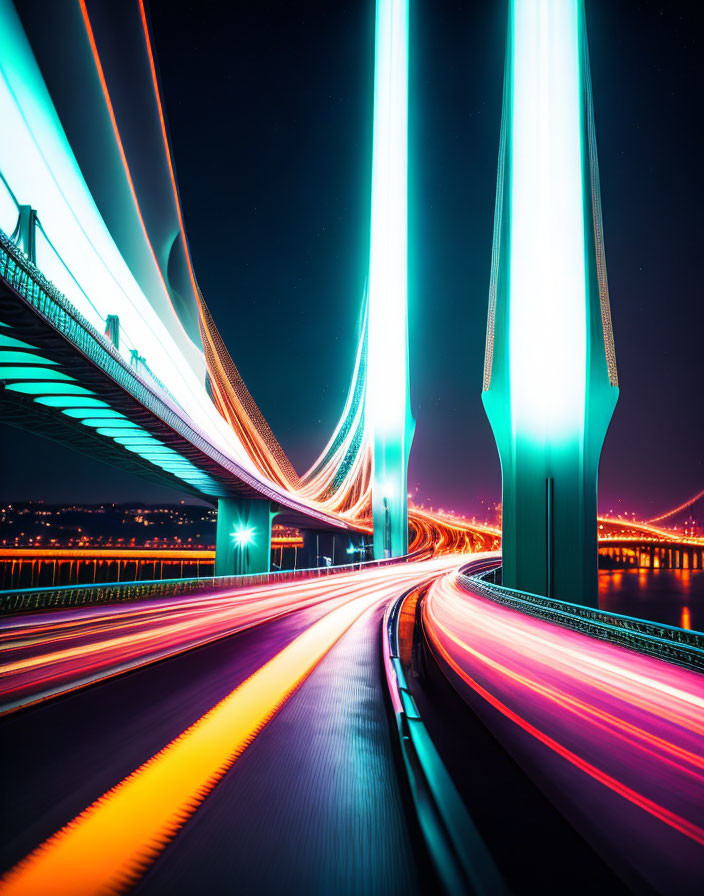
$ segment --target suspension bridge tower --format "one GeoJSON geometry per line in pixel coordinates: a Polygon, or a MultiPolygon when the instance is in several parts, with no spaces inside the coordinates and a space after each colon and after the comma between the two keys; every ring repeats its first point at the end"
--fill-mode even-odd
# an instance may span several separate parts
{"type": "Polygon", "coordinates": [[[376,0],[376,22],[369,289],[368,344],[365,418],[373,441],[372,501],[374,530],[374,556],[380,558],[405,554],[408,546],[407,467],[414,426],[410,410],[407,317],[407,186],[408,44],[409,0],[376,0]]]}
{"type": "Polygon", "coordinates": [[[602,232],[602,217],[591,86],[583,0],[511,0],[509,15],[483,389],[483,400],[501,458],[503,489],[503,581],[506,586],[588,605],[597,606],[597,478],[600,450],[619,394],[602,232]]]}

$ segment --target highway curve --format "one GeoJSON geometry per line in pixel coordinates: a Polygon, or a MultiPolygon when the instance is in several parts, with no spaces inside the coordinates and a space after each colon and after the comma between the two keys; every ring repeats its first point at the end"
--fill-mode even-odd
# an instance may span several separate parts
{"type": "Polygon", "coordinates": [[[403,788],[397,773],[380,672],[380,618],[386,603],[405,589],[458,563],[448,558],[313,582],[320,589],[321,601],[226,637],[7,715],[0,723],[1,734],[10,754],[6,799],[14,811],[3,820],[0,893],[72,893],[140,891],[152,893],[237,892],[414,893],[427,887],[427,867],[404,806],[403,788]]]}

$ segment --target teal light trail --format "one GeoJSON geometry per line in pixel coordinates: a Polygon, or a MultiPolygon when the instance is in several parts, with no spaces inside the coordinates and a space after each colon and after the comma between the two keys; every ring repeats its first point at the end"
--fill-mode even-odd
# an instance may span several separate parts
{"type": "Polygon", "coordinates": [[[510,3],[483,396],[501,459],[503,483],[503,582],[508,587],[593,605],[597,604],[596,483],[601,448],[618,396],[618,388],[602,232],[599,180],[583,0],[514,0],[510,3]]]}
{"type": "Polygon", "coordinates": [[[414,427],[410,411],[408,361],[407,304],[407,155],[408,81],[408,0],[377,0],[376,25],[369,292],[368,357],[366,400],[366,419],[373,441],[373,466],[372,497],[375,558],[406,554],[408,539],[407,488],[407,465],[414,427]]]}

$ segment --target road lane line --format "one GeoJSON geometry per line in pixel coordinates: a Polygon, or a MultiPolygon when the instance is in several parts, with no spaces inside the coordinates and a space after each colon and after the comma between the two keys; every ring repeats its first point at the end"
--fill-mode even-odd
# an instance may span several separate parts
{"type": "Polygon", "coordinates": [[[167,746],[29,854],[0,880],[0,893],[9,896],[46,896],[120,893],[136,882],[264,727],[351,625],[388,590],[382,587],[375,594],[353,599],[322,617],[167,746]]]}

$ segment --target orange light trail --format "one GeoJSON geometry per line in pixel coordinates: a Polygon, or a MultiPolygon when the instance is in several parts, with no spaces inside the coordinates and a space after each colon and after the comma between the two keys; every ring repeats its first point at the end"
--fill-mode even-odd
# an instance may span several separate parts
{"type": "Polygon", "coordinates": [[[130,171],[126,155],[119,131],[115,114],[91,24],[86,5],[85,0],[78,0],[91,51],[110,119],[123,167],[139,221],[156,268],[157,273],[162,284],[168,301],[171,305],[171,298],[149,237],[143,217],[130,171]]]}
{"type": "Polygon", "coordinates": [[[186,237],[182,214],[171,156],[157,77],[156,70],[143,0],[139,0],[140,16],[148,55],[154,93],[157,105],[161,129],[178,218],[190,279],[194,295],[200,309],[201,303],[186,237]]]}
{"type": "MultiPolygon", "coordinates": [[[[290,584],[278,598],[290,600],[297,584],[299,593],[316,592],[317,600],[330,598],[330,586],[335,585],[338,602],[174,740],[98,799],[11,869],[0,881],[0,894],[40,895],[118,893],[134,885],[154,859],[174,837],[245,750],[350,626],[371,608],[396,596],[410,584],[417,584],[458,566],[459,558],[448,557],[422,563],[393,565],[366,573],[335,577],[334,582],[322,580],[290,584]]],[[[204,606],[219,603],[219,597],[205,600],[182,600],[181,605],[190,604],[195,613],[204,613],[204,606]]],[[[125,617],[135,617],[138,608],[110,608],[125,617]]],[[[37,625],[38,644],[46,637],[47,618],[37,625]]],[[[47,615],[57,626],[70,610],[47,615]]],[[[96,616],[83,610],[65,625],[75,625],[78,618],[96,616]]],[[[26,621],[14,624],[15,631],[25,634],[26,621]]],[[[235,613],[240,602],[230,600],[230,606],[235,613]]],[[[146,604],[144,610],[153,614],[156,608],[146,604]]]]}
{"type": "Polygon", "coordinates": [[[377,592],[370,597],[356,598],[331,611],[308,629],[167,746],[16,865],[0,883],[1,894],[57,894],[120,893],[132,885],[182,827],[233,764],[343,634],[379,597],[377,592]]]}
{"type": "Polygon", "coordinates": [[[169,549],[145,548],[30,548],[0,548],[0,559],[26,559],[30,558],[51,560],[78,559],[153,559],[176,560],[214,560],[216,550],[208,549],[169,549]]]}
{"type": "Polygon", "coordinates": [[[677,514],[678,513],[686,509],[704,497],[704,489],[696,495],[674,508],[648,521],[651,523],[659,522],[677,514]]]}
{"type": "Polygon", "coordinates": [[[333,576],[242,587],[221,593],[148,600],[114,605],[70,608],[6,617],[0,621],[0,645],[4,659],[0,669],[0,716],[222,638],[263,622],[323,603],[371,593],[383,583],[405,584],[437,567],[443,569],[458,562],[451,557],[427,563],[402,564],[353,573],[339,573],[333,576]]]}

